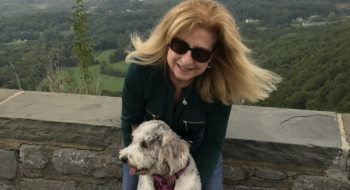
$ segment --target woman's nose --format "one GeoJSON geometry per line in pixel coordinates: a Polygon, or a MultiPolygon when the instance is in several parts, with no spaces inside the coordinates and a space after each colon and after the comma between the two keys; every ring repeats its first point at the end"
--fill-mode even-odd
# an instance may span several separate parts
{"type": "Polygon", "coordinates": [[[190,54],[193,53],[189,50],[184,54],[182,56],[182,61],[184,64],[188,64],[193,63],[192,55],[190,54]]]}

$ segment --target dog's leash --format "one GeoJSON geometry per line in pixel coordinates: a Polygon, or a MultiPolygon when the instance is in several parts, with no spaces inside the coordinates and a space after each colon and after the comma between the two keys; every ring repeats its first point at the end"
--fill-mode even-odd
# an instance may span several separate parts
{"type": "Polygon", "coordinates": [[[174,189],[175,185],[175,180],[179,178],[185,171],[189,164],[190,160],[189,159],[185,167],[178,172],[176,173],[172,176],[168,176],[164,177],[157,175],[152,175],[152,176],[155,181],[154,185],[156,189],[157,190],[170,190],[174,189]]]}

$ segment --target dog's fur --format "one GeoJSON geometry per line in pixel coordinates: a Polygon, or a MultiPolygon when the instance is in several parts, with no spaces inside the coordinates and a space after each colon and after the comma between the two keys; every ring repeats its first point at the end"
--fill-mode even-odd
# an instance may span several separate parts
{"type": "Polygon", "coordinates": [[[141,123],[136,129],[133,129],[132,137],[133,139],[131,144],[127,147],[121,150],[119,158],[130,167],[137,169],[136,174],[140,175],[139,177],[138,190],[155,190],[154,185],[154,179],[152,178],[152,174],[163,176],[171,176],[185,167],[189,159],[190,159],[189,165],[183,174],[175,181],[175,190],[200,190],[201,188],[199,173],[196,167],[195,161],[189,152],[189,144],[184,140],[179,138],[177,134],[173,131],[170,128],[167,124],[162,121],[156,120],[141,123]]]}

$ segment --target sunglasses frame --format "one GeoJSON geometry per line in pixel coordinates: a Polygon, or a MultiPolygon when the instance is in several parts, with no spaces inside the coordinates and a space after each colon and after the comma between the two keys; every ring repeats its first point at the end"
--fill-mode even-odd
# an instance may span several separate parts
{"type": "Polygon", "coordinates": [[[171,39],[170,46],[169,46],[171,50],[178,54],[182,55],[185,54],[190,50],[191,52],[191,56],[194,61],[201,63],[207,63],[215,49],[212,51],[211,52],[206,49],[198,47],[191,48],[188,43],[183,40],[180,39],[176,37],[175,37],[171,39]],[[176,41],[183,43],[187,46],[187,50],[184,53],[175,51],[173,47],[173,45],[175,42],[176,41]],[[195,55],[197,51],[195,50],[199,50],[205,52],[207,55],[205,59],[201,60],[197,60],[198,57],[195,55]]]}

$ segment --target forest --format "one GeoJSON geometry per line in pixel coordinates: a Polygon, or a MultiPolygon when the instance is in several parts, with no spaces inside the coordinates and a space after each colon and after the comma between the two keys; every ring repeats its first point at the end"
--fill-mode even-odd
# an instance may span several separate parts
{"type": "MultiPolygon", "coordinates": [[[[271,98],[255,103],[245,102],[250,105],[317,110],[324,110],[350,113],[350,36],[346,34],[350,33],[350,1],[341,0],[219,0],[230,11],[235,18],[244,42],[252,51],[251,55],[257,64],[264,68],[274,71],[283,78],[283,82],[279,84],[277,91],[271,94],[271,98]],[[295,20],[300,17],[314,25],[303,27],[301,22],[295,20]],[[257,21],[252,23],[245,23],[248,18],[257,21]]],[[[53,61],[58,61],[64,67],[70,68],[78,66],[79,62],[72,52],[72,41],[74,37],[70,27],[71,3],[65,0],[61,2],[50,0],[1,0],[0,5],[0,88],[19,89],[16,72],[23,90],[34,90],[46,75],[46,65],[53,61]]],[[[94,43],[93,49],[96,54],[105,50],[115,49],[114,53],[109,56],[110,63],[121,61],[125,58],[125,51],[130,45],[130,34],[136,32],[146,38],[164,13],[181,0],[176,0],[132,2],[121,0],[86,0],[84,4],[88,13],[88,35],[94,43]]],[[[107,63],[97,61],[92,58],[91,65],[100,65],[100,74],[123,77],[125,69],[111,68],[107,63]]],[[[120,95],[120,92],[109,92],[104,89],[104,95],[120,95]]]]}

